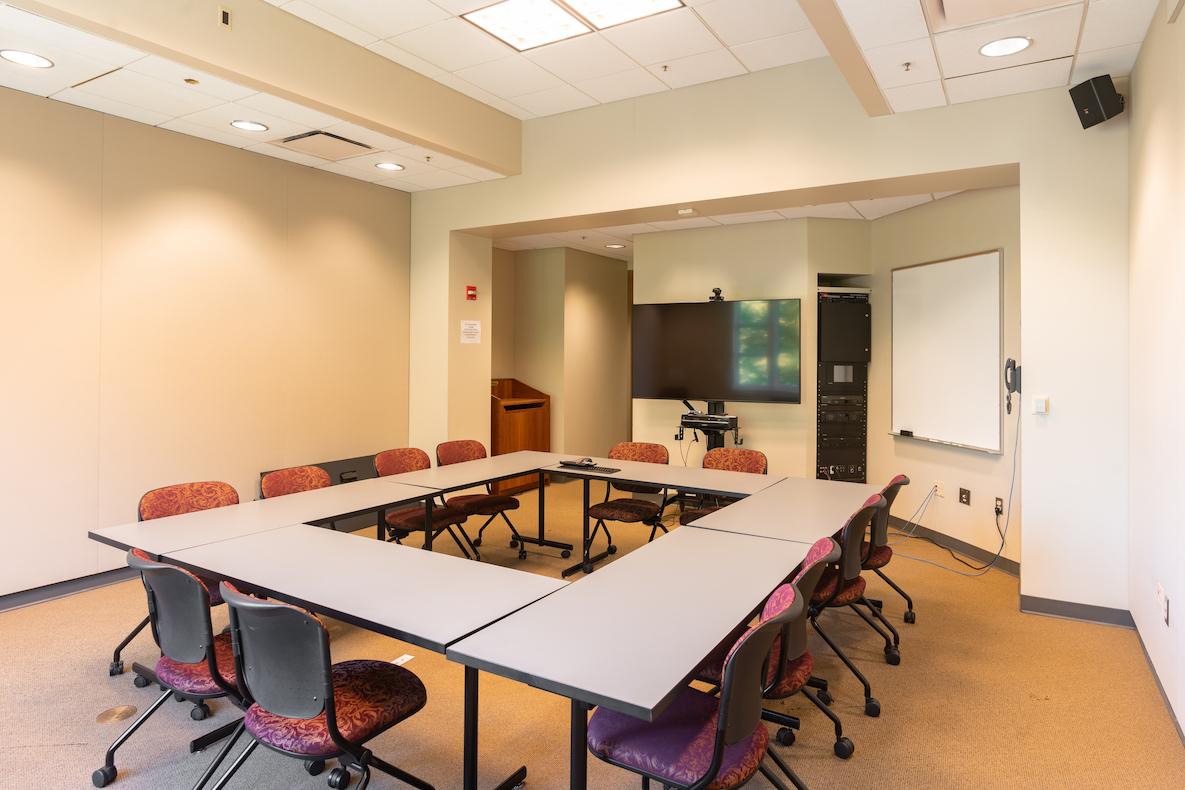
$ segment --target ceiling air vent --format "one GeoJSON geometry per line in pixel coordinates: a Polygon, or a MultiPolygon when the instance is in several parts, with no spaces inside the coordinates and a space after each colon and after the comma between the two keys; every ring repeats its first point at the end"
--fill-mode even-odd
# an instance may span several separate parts
{"type": "Polygon", "coordinates": [[[374,150],[369,146],[325,131],[312,131],[283,139],[272,144],[294,151],[331,161],[337,161],[369,153],[374,150]]]}

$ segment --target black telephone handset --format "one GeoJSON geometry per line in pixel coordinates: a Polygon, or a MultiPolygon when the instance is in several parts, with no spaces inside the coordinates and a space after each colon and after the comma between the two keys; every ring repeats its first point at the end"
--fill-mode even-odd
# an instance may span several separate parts
{"type": "Polygon", "coordinates": [[[1021,393],[1021,368],[1013,358],[1007,358],[1004,368],[1004,381],[1007,393],[1006,400],[1006,413],[1011,414],[1012,409],[1012,393],[1021,393]]]}

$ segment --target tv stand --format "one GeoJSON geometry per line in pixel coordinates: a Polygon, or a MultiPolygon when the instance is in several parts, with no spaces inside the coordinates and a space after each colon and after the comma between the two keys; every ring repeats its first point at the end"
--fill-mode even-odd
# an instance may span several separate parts
{"type": "Polygon", "coordinates": [[[732,432],[734,444],[740,446],[743,442],[740,435],[738,417],[725,413],[725,403],[721,400],[707,400],[708,409],[706,413],[691,409],[681,417],[679,431],[676,438],[681,441],[685,429],[689,428],[703,432],[706,438],[708,450],[725,447],[725,433],[732,432]]]}

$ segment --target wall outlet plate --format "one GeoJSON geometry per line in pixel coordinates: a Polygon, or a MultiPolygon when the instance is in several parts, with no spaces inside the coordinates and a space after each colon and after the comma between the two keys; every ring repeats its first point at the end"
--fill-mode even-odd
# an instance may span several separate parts
{"type": "Polygon", "coordinates": [[[413,656],[409,654],[404,654],[399,657],[389,662],[397,666],[401,666],[412,660],[413,656]]]}
{"type": "Polygon", "coordinates": [[[964,505],[971,505],[971,493],[969,489],[963,488],[959,488],[959,502],[964,505]]]}
{"type": "Polygon", "coordinates": [[[940,481],[936,480],[932,482],[932,487],[935,491],[935,497],[940,498],[944,498],[945,495],[944,490],[944,484],[940,481]]]}
{"type": "Polygon", "coordinates": [[[1000,497],[996,497],[994,505],[996,515],[1002,515],[1004,512],[1004,500],[1000,497]]]}

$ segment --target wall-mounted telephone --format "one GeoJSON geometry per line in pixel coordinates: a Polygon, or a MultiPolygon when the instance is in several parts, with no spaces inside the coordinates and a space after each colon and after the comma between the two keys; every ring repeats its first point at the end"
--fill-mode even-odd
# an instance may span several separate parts
{"type": "Polygon", "coordinates": [[[1008,358],[1005,363],[1004,370],[1004,381],[1007,393],[1006,398],[1006,412],[1011,415],[1012,407],[1012,394],[1021,392],[1021,368],[1013,358],[1008,358]]]}

